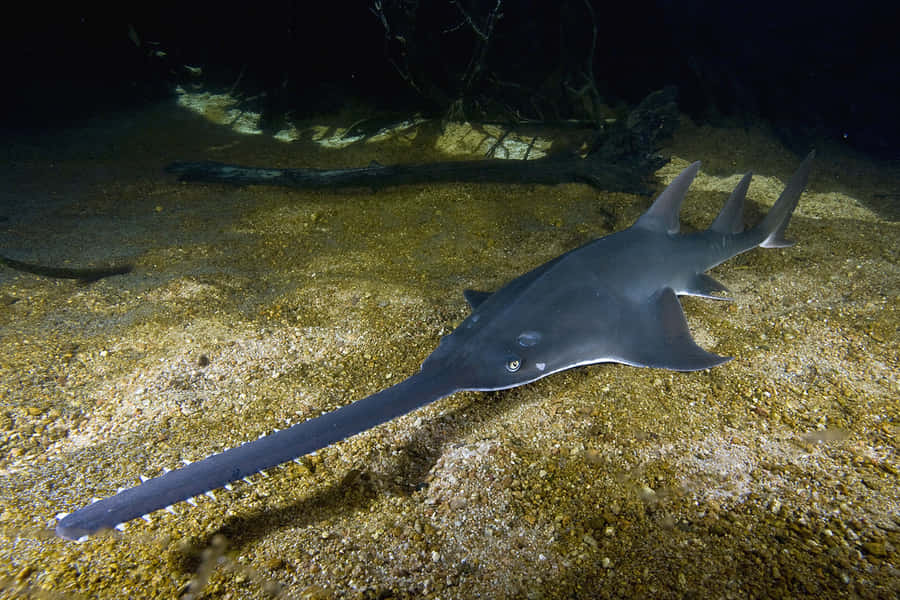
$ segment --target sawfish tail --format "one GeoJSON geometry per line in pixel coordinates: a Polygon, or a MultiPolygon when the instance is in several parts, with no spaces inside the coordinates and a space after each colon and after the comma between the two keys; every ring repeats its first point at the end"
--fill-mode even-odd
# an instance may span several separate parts
{"type": "MultiPolygon", "coordinates": [[[[706,259],[703,266],[705,270],[719,264],[732,257],[757,247],[770,248],[790,247],[793,243],[785,238],[785,232],[802,193],[806,187],[815,153],[813,150],[807,156],[790,179],[778,199],[762,220],[755,226],[748,230],[744,230],[743,221],[743,205],[752,174],[748,173],[742,178],[709,228],[700,234],[707,239],[706,259]]],[[[715,284],[714,289],[721,291],[726,289],[720,284],[715,284]]]]}
{"type": "Polygon", "coordinates": [[[56,526],[56,535],[67,539],[80,540],[101,530],[113,528],[133,519],[224,486],[229,483],[308,454],[407,413],[457,391],[447,377],[419,372],[398,384],[333,411],[222,452],[151,479],[61,517],[56,526]]]}
{"type": "Polygon", "coordinates": [[[778,199],[760,223],[744,234],[748,243],[765,248],[780,248],[792,246],[793,242],[786,239],[785,233],[799,199],[807,184],[813,160],[815,156],[815,151],[811,151],[806,157],[790,179],[778,199]]]}

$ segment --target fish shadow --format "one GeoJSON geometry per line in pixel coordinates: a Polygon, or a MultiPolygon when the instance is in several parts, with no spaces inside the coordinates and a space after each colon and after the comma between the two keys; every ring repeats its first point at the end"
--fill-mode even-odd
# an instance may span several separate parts
{"type": "Polygon", "coordinates": [[[513,390],[472,393],[469,401],[424,422],[402,443],[377,450],[369,456],[385,457],[377,467],[351,468],[338,482],[325,486],[315,485],[320,490],[289,504],[265,507],[228,518],[221,526],[210,532],[192,545],[192,550],[178,553],[174,560],[176,567],[184,573],[195,573],[200,565],[203,549],[221,545],[222,536],[226,539],[229,552],[239,551],[276,530],[288,527],[299,528],[347,516],[366,508],[378,498],[387,494],[407,496],[427,488],[426,478],[445,450],[446,445],[492,418],[506,413],[521,401],[521,396],[513,390]]]}

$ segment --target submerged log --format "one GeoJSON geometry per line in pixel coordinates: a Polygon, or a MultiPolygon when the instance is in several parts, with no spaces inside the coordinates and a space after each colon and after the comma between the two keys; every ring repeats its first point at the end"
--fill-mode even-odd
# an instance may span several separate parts
{"type": "Polygon", "coordinates": [[[376,162],[361,168],[330,169],[290,168],[281,169],[249,167],[209,161],[195,162],[176,162],[169,165],[166,170],[179,176],[180,181],[225,183],[237,185],[272,185],[307,189],[349,187],[369,187],[375,189],[390,185],[441,182],[477,182],[553,184],[572,182],[586,182],[604,190],[640,193],[646,193],[646,174],[624,165],[611,164],[589,157],[583,158],[576,156],[549,156],[529,161],[492,159],[418,164],[381,165],[376,162]]]}
{"type": "Polygon", "coordinates": [[[456,181],[467,182],[529,183],[548,184],[583,182],[604,190],[648,194],[653,191],[648,185],[649,178],[666,160],[656,154],[663,141],[671,135],[677,123],[678,117],[674,88],[668,88],[650,95],[623,120],[598,134],[591,149],[585,157],[568,152],[531,160],[509,160],[493,159],[411,164],[383,165],[374,162],[365,167],[333,169],[291,168],[267,168],[229,164],[211,161],[189,162],[174,162],[166,167],[166,171],[178,175],[180,181],[220,183],[239,185],[272,185],[307,189],[349,187],[367,187],[376,189],[391,185],[456,181]]]}

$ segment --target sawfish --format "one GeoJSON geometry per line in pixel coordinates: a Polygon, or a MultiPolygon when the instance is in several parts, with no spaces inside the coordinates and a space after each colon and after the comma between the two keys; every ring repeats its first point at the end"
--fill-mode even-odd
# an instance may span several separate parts
{"type": "Polygon", "coordinates": [[[743,208],[752,173],[743,176],[708,230],[681,234],[678,211],[701,165],[696,161],[681,172],[630,228],[591,241],[521,275],[493,293],[463,291],[472,313],[452,332],[444,337],[415,374],[391,387],[327,413],[168,472],[72,512],[57,515],[56,535],[78,541],[103,529],[122,528],[127,521],[193,498],[282,463],[297,459],[459,391],[493,391],[517,387],[572,367],[607,362],[680,371],[694,371],[716,367],[731,359],[705,351],[692,339],[678,295],[689,295],[722,300],[727,288],[704,272],[732,257],[757,247],[776,248],[791,246],[784,234],[806,184],[814,155],[811,151],[792,176],[777,201],[756,226],[744,229],[743,208]]]}

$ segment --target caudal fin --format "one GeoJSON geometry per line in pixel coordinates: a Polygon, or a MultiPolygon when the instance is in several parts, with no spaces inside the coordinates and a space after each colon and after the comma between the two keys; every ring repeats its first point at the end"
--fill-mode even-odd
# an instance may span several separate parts
{"type": "Polygon", "coordinates": [[[779,198],[762,221],[754,229],[755,233],[765,236],[759,246],[766,248],[778,248],[792,246],[793,242],[785,238],[785,232],[800,196],[806,187],[815,151],[813,150],[807,156],[793,175],[779,198]]]}

